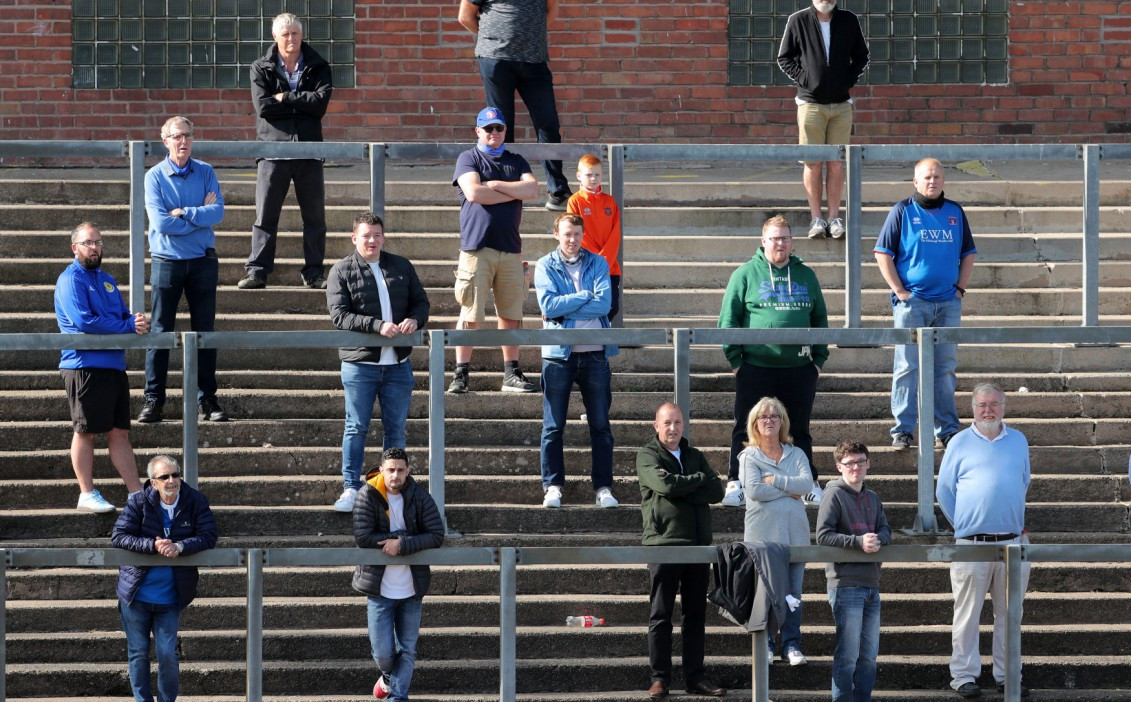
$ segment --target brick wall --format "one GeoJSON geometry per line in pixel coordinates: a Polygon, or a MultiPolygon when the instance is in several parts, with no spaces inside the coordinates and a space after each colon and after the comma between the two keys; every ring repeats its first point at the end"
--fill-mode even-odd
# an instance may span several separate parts
{"type": "MultiPolygon", "coordinates": [[[[566,141],[793,141],[796,137],[792,90],[783,88],[731,88],[726,85],[727,0],[687,0],[678,4],[638,0],[562,1],[561,18],[552,28],[549,41],[566,141]]],[[[1131,75],[1131,2],[1073,1],[1011,3],[1010,84],[1001,86],[925,85],[862,87],[857,89],[857,138],[859,142],[1036,141],[1123,141],[1131,128],[1127,82],[1131,75]]],[[[174,111],[192,115],[206,137],[254,138],[249,95],[243,90],[70,90],[70,1],[0,0],[0,139],[153,139],[163,118],[174,111]]],[[[337,90],[325,123],[328,140],[445,141],[471,139],[470,116],[481,107],[482,92],[472,52],[472,37],[456,22],[456,0],[357,0],[357,88],[337,90]]],[[[520,109],[519,139],[532,139],[520,109]]]]}

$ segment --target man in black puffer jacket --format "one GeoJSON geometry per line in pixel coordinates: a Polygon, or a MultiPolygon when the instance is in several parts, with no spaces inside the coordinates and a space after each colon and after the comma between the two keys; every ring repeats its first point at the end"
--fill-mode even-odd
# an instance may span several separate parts
{"type": "MultiPolygon", "coordinates": [[[[407,700],[415,661],[416,643],[420,627],[422,600],[430,586],[430,568],[426,565],[402,566],[358,565],[352,583],[354,589],[368,596],[368,629],[373,657],[381,673],[372,693],[379,699],[407,700]]],[[[358,547],[380,549],[389,556],[408,555],[427,549],[441,547],[445,536],[445,528],[437,506],[428,492],[417,484],[410,475],[405,451],[399,447],[384,450],[379,471],[372,471],[357,496],[353,511],[354,536],[358,547]]]]}
{"type": "MultiPolygon", "coordinates": [[[[340,330],[379,334],[388,338],[415,332],[427,323],[431,303],[410,260],[383,250],[385,236],[382,219],[374,213],[366,212],[354,219],[352,238],[356,250],[332,267],[327,289],[327,303],[332,323],[340,330]]],[[[380,402],[384,449],[406,447],[406,423],[414,381],[413,370],[408,359],[413,347],[387,347],[339,348],[342,383],[345,393],[345,423],[342,454],[343,492],[333,506],[339,512],[351,512],[358,489],[362,486],[365,442],[376,399],[380,402]]]]}
{"type": "MultiPolygon", "coordinates": [[[[158,665],[158,701],[175,701],[179,687],[179,663],[176,651],[180,612],[195,598],[198,579],[198,568],[189,566],[128,566],[121,566],[117,589],[119,613],[127,639],[130,682],[135,701],[152,701],[149,664],[149,644],[152,631],[158,665]]],[[[114,547],[145,554],[159,554],[171,559],[213,548],[218,538],[216,523],[206,498],[199,492],[181,482],[179,464],[170,457],[158,454],[147,465],[149,485],[129,498],[112,531],[112,543],[114,547]]]]}

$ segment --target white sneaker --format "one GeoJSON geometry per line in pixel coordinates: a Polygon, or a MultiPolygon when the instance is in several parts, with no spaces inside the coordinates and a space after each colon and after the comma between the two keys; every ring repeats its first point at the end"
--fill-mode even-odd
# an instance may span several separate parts
{"type": "Polygon", "coordinates": [[[94,513],[105,513],[115,511],[117,508],[102,497],[99,490],[96,489],[88,493],[81,493],[77,503],[77,509],[81,511],[86,511],[94,513]]]}
{"type": "Polygon", "coordinates": [[[814,485],[812,489],[808,494],[804,496],[803,500],[806,505],[819,505],[824,494],[824,492],[820,485],[814,481],[814,485]]]}
{"type": "Polygon", "coordinates": [[[723,506],[736,507],[745,507],[744,497],[741,485],[738,481],[729,481],[727,485],[725,495],[722,501],[723,506]]]}
{"type": "Polygon", "coordinates": [[[556,485],[551,485],[546,489],[542,503],[543,507],[552,508],[558,508],[561,506],[562,492],[561,487],[556,485]]]}
{"type": "Polygon", "coordinates": [[[357,493],[357,489],[352,487],[344,490],[340,496],[333,505],[333,509],[338,512],[344,513],[348,513],[352,512],[357,493]]]}
{"type": "Polygon", "coordinates": [[[612,494],[610,489],[606,487],[602,487],[596,493],[596,505],[601,508],[605,509],[618,507],[619,503],[612,494]]]}
{"type": "Polygon", "coordinates": [[[798,666],[807,664],[807,659],[801,651],[797,649],[790,649],[786,655],[788,662],[791,666],[798,666]]]}

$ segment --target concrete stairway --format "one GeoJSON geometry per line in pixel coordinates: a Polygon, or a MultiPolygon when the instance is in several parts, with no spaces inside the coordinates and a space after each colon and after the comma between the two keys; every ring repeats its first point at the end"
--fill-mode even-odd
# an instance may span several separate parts
{"type": "MultiPolygon", "coordinates": [[[[498,350],[476,351],[471,395],[447,398],[449,524],[465,536],[448,545],[635,545],[641,531],[633,455],[649,435],[652,410],[672,394],[671,349],[627,349],[614,363],[615,476],[620,510],[598,511],[587,483],[587,436],[579,420],[568,429],[566,508],[542,510],[537,472],[541,397],[498,394],[498,350]]],[[[221,402],[234,421],[201,426],[201,485],[219,518],[223,546],[352,546],[348,518],[328,509],[340,489],[341,392],[336,351],[260,349],[220,353],[221,402]]],[[[1051,345],[960,348],[959,410],[966,417],[971,386],[992,378],[1011,392],[1008,422],[1026,433],[1034,448],[1028,524],[1034,542],[1124,543],[1130,533],[1125,474],[1131,423],[1131,361],[1122,349],[1051,345]]],[[[628,326],[713,326],[725,280],[757,247],[757,227],[766,212],[783,210],[801,229],[807,221],[794,169],[756,174],[716,168],[630,169],[625,304],[628,326]]],[[[964,322],[967,326],[1074,325],[1080,322],[1080,190],[1069,167],[1000,165],[998,180],[948,170],[948,194],[967,205],[979,251],[964,322]]],[[[526,699],[640,700],[647,685],[647,577],[643,567],[526,567],[518,569],[518,687],[526,699]],[[563,617],[583,612],[604,616],[610,626],[592,630],[566,629],[563,617]]],[[[113,569],[8,570],[7,690],[10,698],[93,699],[128,696],[124,645],[115,608],[113,569]]],[[[0,352],[0,545],[105,546],[115,516],[78,514],[67,450],[71,430],[53,353],[0,352]]],[[[103,225],[108,270],[124,282],[128,193],[124,171],[7,171],[0,171],[0,332],[54,332],[51,287],[70,257],[65,231],[81,218],[103,225]]],[[[1037,699],[1130,699],[1131,581],[1123,564],[1036,564],[1027,599],[1023,640],[1025,679],[1037,699]]],[[[359,699],[375,678],[365,633],[364,600],[349,588],[349,569],[267,568],[265,593],[264,690],[270,699],[359,699]]],[[[491,568],[440,567],[426,603],[414,695],[424,700],[489,699],[498,686],[498,576],[491,568]]],[[[823,480],[832,476],[831,447],[841,438],[859,438],[875,448],[870,484],[883,497],[894,526],[909,526],[915,513],[914,457],[888,449],[891,350],[834,348],[821,380],[814,415],[815,455],[823,480]]],[[[951,604],[947,570],[937,565],[886,565],[878,700],[952,700],[946,685],[951,604]]],[[[296,287],[302,253],[296,208],[286,212],[276,271],[264,291],[236,291],[248,245],[254,185],[246,169],[219,172],[229,209],[220,236],[220,329],[330,329],[323,293],[296,287]]],[[[449,165],[392,169],[388,191],[388,248],[413,259],[431,296],[434,328],[452,327],[457,312],[450,291],[458,240],[449,165]]],[[[240,569],[203,570],[200,597],[183,615],[183,699],[238,699],[243,689],[246,574],[240,569]]],[[[772,667],[775,700],[827,700],[833,632],[820,564],[806,572],[803,643],[810,665],[772,667]]],[[[1131,316],[1131,240],[1122,211],[1131,183],[1103,184],[1100,314],[1105,324],[1127,324],[1131,316]]],[[[693,349],[693,441],[724,469],[733,385],[719,349],[693,349]]],[[[904,170],[870,166],[865,172],[864,325],[890,325],[887,297],[869,250],[887,208],[910,191],[904,170]]],[[[712,613],[708,623],[708,671],[722,685],[749,688],[749,636],[712,613]]],[[[362,172],[330,168],[328,264],[350,251],[349,224],[366,201],[362,172]]],[[[835,327],[844,311],[843,242],[797,239],[796,250],[819,274],[835,327]]],[[[179,363],[174,354],[166,422],[134,426],[132,437],[141,461],[159,451],[179,453],[179,363]]],[[[408,430],[416,474],[426,481],[427,377],[423,350],[414,355],[417,377],[408,430]]],[[[554,246],[546,231],[554,215],[532,205],[524,213],[525,247],[531,262],[554,246]]],[[[97,485],[119,505],[125,494],[103,450],[96,459],[97,485]]],[[[742,512],[715,508],[717,541],[741,537],[742,512]]],[[[140,409],[142,355],[130,352],[131,384],[140,409]]],[[[528,375],[537,374],[538,350],[521,353],[528,375]]],[[[528,327],[540,326],[532,294],[526,308],[528,327]]]]}

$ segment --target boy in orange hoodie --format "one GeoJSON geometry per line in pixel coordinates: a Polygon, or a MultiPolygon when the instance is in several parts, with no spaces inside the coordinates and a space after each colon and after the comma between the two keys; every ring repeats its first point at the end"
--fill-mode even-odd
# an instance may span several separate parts
{"type": "Polygon", "coordinates": [[[579,186],[578,191],[571,196],[566,207],[567,211],[581,216],[584,223],[583,248],[606,259],[609,267],[612,298],[608,319],[612,322],[620,310],[622,270],[618,258],[622,235],[619,209],[614,198],[601,190],[603,171],[601,160],[596,155],[586,154],[579,159],[577,175],[579,186]]]}

